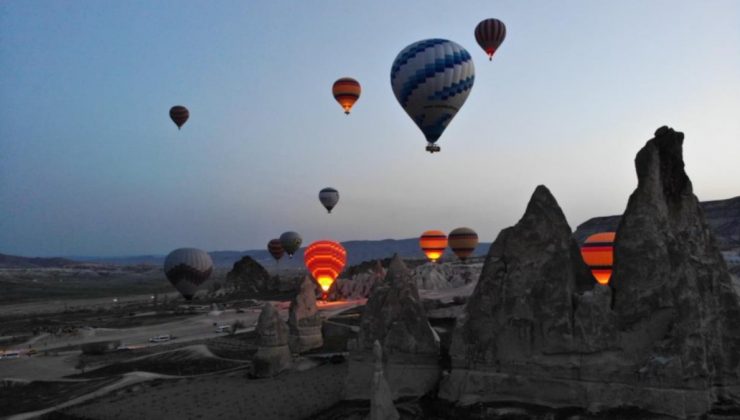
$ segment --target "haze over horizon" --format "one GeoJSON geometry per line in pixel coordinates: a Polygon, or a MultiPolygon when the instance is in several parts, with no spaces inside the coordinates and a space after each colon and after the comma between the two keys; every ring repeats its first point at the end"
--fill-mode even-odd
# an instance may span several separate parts
{"type": "Polygon", "coordinates": [[[606,4],[579,0],[562,3],[509,1],[494,2],[377,2],[372,6],[333,2],[208,3],[184,2],[2,2],[0,15],[0,253],[33,256],[106,256],[164,254],[177,247],[194,246],[210,251],[259,249],[286,229],[301,232],[305,245],[316,239],[361,240],[414,237],[428,229],[475,228],[482,242],[492,242],[500,230],[517,222],[536,186],[543,183],[553,192],[573,229],[588,218],[622,213],[636,184],[633,157],[661,124],[685,133],[684,156],[696,195],[703,201],[740,196],[740,1],[629,1],[606,4]],[[390,66],[399,51],[414,41],[437,36],[464,46],[473,56],[477,75],[470,97],[440,139],[440,154],[426,154],[424,137],[396,101],[389,83],[390,66]],[[477,45],[472,31],[480,19],[496,16],[507,24],[507,38],[491,63],[477,45]],[[354,76],[364,89],[350,116],[345,116],[330,94],[335,78],[354,76]],[[327,185],[339,189],[341,200],[330,216],[317,201],[318,191],[327,185]],[[167,115],[170,107],[178,103],[190,108],[191,118],[179,132],[167,115]]]}

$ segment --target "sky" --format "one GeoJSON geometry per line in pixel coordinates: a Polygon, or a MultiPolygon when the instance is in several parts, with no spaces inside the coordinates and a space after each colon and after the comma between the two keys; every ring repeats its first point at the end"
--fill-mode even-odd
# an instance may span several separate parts
{"type": "Polygon", "coordinates": [[[432,0],[355,2],[345,1],[56,1],[10,0],[0,2],[0,253],[33,256],[103,256],[166,253],[177,247],[191,246],[213,251],[263,248],[269,240],[290,229],[301,233],[305,242],[326,238],[338,240],[410,238],[428,229],[474,228],[483,241],[493,241],[501,229],[518,222],[536,185],[545,184],[556,197],[572,228],[592,217],[622,213],[636,184],[633,157],[659,126],[668,125],[685,133],[684,152],[686,168],[701,201],[740,196],[740,2],[732,0],[523,1],[515,0],[457,2],[432,0]],[[445,38],[456,42],[472,53],[477,76],[470,97],[438,142],[442,153],[426,154],[424,137],[395,100],[388,75],[394,58],[405,46],[425,38],[445,38]],[[478,21],[491,17],[503,20],[508,36],[491,63],[476,43],[473,32],[478,21]],[[348,117],[330,95],[333,81],[347,75],[361,82],[363,94],[348,117]],[[317,201],[318,191],[327,185],[340,190],[340,202],[329,216],[317,201]],[[192,116],[180,132],[168,117],[170,106],[187,105],[192,116]]]}

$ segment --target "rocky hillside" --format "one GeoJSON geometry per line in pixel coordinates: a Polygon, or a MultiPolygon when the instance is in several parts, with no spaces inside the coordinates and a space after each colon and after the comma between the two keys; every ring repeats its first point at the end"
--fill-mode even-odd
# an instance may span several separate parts
{"type": "Polygon", "coordinates": [[[522,218],[516,225],[503,230],[492,245],[476,287],[454,329],[450,351],[452,369],[440,385],[439,397],[459,405],[485,404],[581,410],[602,415],[617,410],[631,410],[631,415],[607,418],[737,419],[740,412],[740,298],[733,289],[732,280],[712,232],[725,222],[709,224],[695,195],[683,165],[683,134],[662,126],[638,153],[635,162],[639,182],[616,229],[614,272],[609,286],[596,285],[579,255],[578,245],[556,200],[544,186],[537,187],[522,218]]]}
{"type": "Polygon", "coordinates": [[[80,263],[69,259],[56,257],[52,258],[23,257],[4,254],[0,254],[0,268],[59,268],[73,266],[80,263]]]}
{"type": "MultiPolygon", "coordinates": [[[[727,250],[740,248],[740,196],[729,199],[701,202],[700,206],[705,218],[713,233],[721,250],[727,250]]],[[[605,231],[616,231],[618,225],[621,218],[618,214],[613,216],[605,216],[592,218],[578,226],[574,235],[579,244],[582,244],[585,239],[592,234],[605,231]]]]}
{"type": "MultiPolygon", "coordinates": [[[[431,263],[424,259],[403,260],[409,272],[409,276],[419,290],[440,290],[457,288],[477,282],[483,263],[483,257],[469,259],[466,263],[452,262],[431,263]]],[[[330,294],[330,299],[352,299],[369,297],[374,285],[383,280],[392,259],[386,259],[360,263],[346,269],[332,287],[330,294]]]]}
{"type": "MultiPolygon", "coordinates": [[[[418,238],[408,238],[410,239],[357,240],[341,242],[347,251],[348,260],[347,265],[354,265],[378,259],[388,259],[396,254],[405,259],[424,259],[424,255],[419,247],[418,238]]],[[[215,251],[209,253],[217,267],[230,267],[245,256],[249,256],[267,269],[272,270],[277,268],[284,269],[303,269],[303,252],[305,248],[301,248],[292,259],[286,256],[277,264],[267,251],[262,249],[242,251],[215,251]]],[[[165,255],[143,255],[141,256],[113,257],[76,257],[81,261],[127,265],[136,264],[145,264],[162,265],[165,255]]],[[[476,249],[474,256],[484,256],[491,242],[481,242],[476,249]]],[[[446,258],[454,259],[449,250],[445,253],[446,258]]]]}

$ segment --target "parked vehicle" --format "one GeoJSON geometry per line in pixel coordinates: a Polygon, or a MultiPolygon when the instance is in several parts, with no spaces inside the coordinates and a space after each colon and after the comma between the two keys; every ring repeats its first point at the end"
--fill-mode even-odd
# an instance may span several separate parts
{"type": "Polygon", "coordinates": [[[149,342],[155,343],[164,342],[170,341],[173,337],[171,335],[167,334],[165,335],[161,335],[153,337],[149,339],[149,342]]]}
{"type": "Polygon", "coordinates": [[[229,325],[220,325],[216,328],[215,332],[220,333],[227,333],[231,332],[231,326],[229,325]]]}
{"type": "Polygon", "coordinates": [[[20,357],[20,353],[18,352],[6,352],[8,353],[4,353],[0,354],[0,359],[16,359],[20,357]]]}

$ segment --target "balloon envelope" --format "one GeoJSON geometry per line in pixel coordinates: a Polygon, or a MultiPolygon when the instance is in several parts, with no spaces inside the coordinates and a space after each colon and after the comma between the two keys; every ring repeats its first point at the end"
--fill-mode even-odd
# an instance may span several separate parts
{"type": "Polygon", "coordinates": [[[332,93],[336,101],[341,105],[344,110],[345,114],[349,114],[353,106],[360,96],[361,92],[361,85],[354,78],[344,77],[346,78],[341,78],[334,82],[332,89],[332,93]]]}
{"type": "Polygon", "coordinates": [[[490,18],[482,21],[477,25],[474,32],[476,40],[481,47],[488,55],[490,60],[505,39],[506,35],[506,28],[503,22],[494,18],[490,18]]]}
{"type": "Polygon", "coordinates": [[[331,213],[331,211],[337,204],[339,199],[339,195],[337,190],[333,188],[328,187],[323,189],[319,193],[319,199],[322,205],[327,209],[328,213],[331,213]]]}
{"type": "Polygon", "coordinates": [[[433,144],[437,141],[466,100],[472,88],[475,78],[472,58],[466,50],[454,42],[442,39],[427,39],[409,45],[400,52],[393,63],[390,76],[392,88],[399,103],[424,134],[429,144],[426,149],[431,152],[440,150],[433,144]]]}
{"type": "Polygon", "coordinates": [[[271,255],[276,261],[280,260],[284,255],[285,251],[279,239],[273,239],[268,242],[267,247],[268,251],[271,255]]]}
{"type": "Polygon", "coordinates": [[[280,242],[283,248],[288,255],[292,258],[293,254],[299,249],[302,242],[302,237],[298,233],[291,231],[283,233],[280,237],[280,242]]]}
{"type": "Polygon", "coordinates": [[[164,264],[164,270],[167,277],[172,284],[182,295],[187,300],[191,300],[198,288],[204,284],[210,276],[213,270],[213,263],[209,254],[204,251],[194,248],[180,248],[171,252],[166,258],[164,264]]]}
{"type": "Polygon", "coordinates": [[[421,236],[419,242],[421,248],[429,260],[433,262],[437,261],[442,255],[448,243],[447,237],[442,231],[436,230],[427,230],[421,236]]]}
{"type": "Polygon", "coordinates": [[[592,274],[597,282],[602,285],[608,285],[612,273],[613,259],[613,246],[615,239],[616,232],[601,232],[589,236],[581,247],[581,254],[586,264],[591,270],[592,274]]]}
{"type": "Polygon", "coordinates": [[[189,118],[189,112],[187,108],[183,106],[178,105],[172,107],[169,112],[171,120],[177,125],[178,129],[182,127],[189,118]]]}
{"type": "Polygon", "coordinates": [[[450,232],[448,239],[450,248],[460,260],[464,261],[471,255],[472,255],[478,243],[478,234],[473,230],[466,227],[459,227],[450,232]]]}
{"type": "Polygon", "coordinates": [[[304,255],[304,261],[306,266],[325,293],[328,292],[331,286],[342,271],[346,263],[346,250],[340,243],[328,240],[321,240],[312,243],[306,249],[304,255]]]}

